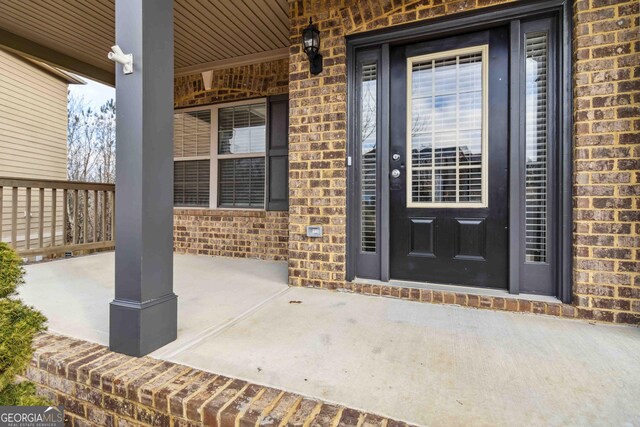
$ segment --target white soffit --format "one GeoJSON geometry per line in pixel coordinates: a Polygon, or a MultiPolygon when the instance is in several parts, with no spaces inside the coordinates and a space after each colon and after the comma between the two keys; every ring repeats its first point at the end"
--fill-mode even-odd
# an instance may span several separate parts
{"type": "MultiPolygon", "coordinates": [[[[288,57],[289,34],[288,0],[176,0],[174,8],[174,56],[177,75],[193,73],[236,65],[288,57]]],[[[44,1],[0,1],[0,29],[45,48],[106,71],[113,72],[113,64],[107,59],[106,54],[115,42],[114,31],[115,0],[94,0],[88,1],[66,0],[48,0],[44,1]]],[[[0,44],[11,44],[0,37],[0,44]]]]}

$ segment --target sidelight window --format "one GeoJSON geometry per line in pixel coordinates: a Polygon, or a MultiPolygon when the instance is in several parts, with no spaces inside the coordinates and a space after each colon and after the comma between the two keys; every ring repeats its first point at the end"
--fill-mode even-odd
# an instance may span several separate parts
{"type": "Polygon", "coordinates": [[[547,154],[548,126],[547,122],[548,84],[548,37],[546,32],[525,33],[525,148],[525,214],[526,262],[546,262],[547,252],[547,154]]]}
{"type": "Polygon", "coordinates": [[[407,117],[408,152],[407,197],[409,207],[486,207],[487,177],[487,59],[488,45],[407,58],[407,86],[408,90],[407,117]]]}
{"type": "Polygon", "coordinates": [[[360,136],[361,156],[360,161],[361,201],[361,251],[366,252],[376,252],[376,245],[377,217],[376,213],[377,199],[377,121],[377,63],[363,64],[361,71],[360,96],[360,136]]]}
{"type": "Polygon", "coordinates": [[[553,294],[560,266],[554,261],[557,257],[559,212],[558,199],[559,188],[558,169],[560,157],[557,144],[561,138],[558,132],[558,125],[563,116],[558,113],[559,90],[556,21],[550,17],[520,23],[518,41],[513,43],[520,54],[512,59],[512,66],[518,70],[518,87],[515,92],[515,99],[518,103],[520,116],[516,130],[519,141],[518,161],[520,165],[518,180],[514,185],[520,191],[517,197],[518,207],[512,210],[519,213],[517,236],[521,243],[520,273],[519,290],[523,292],[553,294]]]}

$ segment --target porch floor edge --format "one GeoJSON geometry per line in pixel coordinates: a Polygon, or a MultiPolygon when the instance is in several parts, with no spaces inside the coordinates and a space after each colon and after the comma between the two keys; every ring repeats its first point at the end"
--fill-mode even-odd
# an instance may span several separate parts
{"type": "Polygon", "coordinates": [[[35,383],[38,394],[65,407],[66,424],[73,425],[95,423],[105,425],[128,425],[133,422],[152,425],[217,425],[221,427],[240,425],[261,425],[265,421],[270,425],[283,425],[291,422],[297,425],[352,425],[410,427],[407,423],[324,400],[215,373],[147,356],[139,358],[112,352],[103,345],[52,333],[42,333],[34,339],[34,352],[30,365],[22,378],[35,383]]]}

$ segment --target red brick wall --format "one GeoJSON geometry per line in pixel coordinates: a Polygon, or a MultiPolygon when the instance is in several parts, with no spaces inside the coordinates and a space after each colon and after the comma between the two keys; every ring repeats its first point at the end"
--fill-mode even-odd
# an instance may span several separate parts
{"type": "Polygon", "coordinates": [[[200,73],[186,76],[179,76],[174,79],[174,104],[176,108],[212,104],[287,93],[288,85],[288,59],[283,59],[267,62],[217,70],[213,70],[212,85],[210,90],[206,90],[200,73]]]}
{"type": "Polygon", "coordinates": [[[640,323],[640,197],[640,31],[640,1],[589,0],[575,1],[574,16],[575,30],[574,34],[575,62],[574,70],[575,124],[575,231],[574,240],[575,246],[574,301],[582,317],[626,323],[640,323]]]}
{"type": "Polygon", "coordinates": [[[176,209],[174,215],[174,252],[203,255],[263,259],[270,260],[286,260],[288,256],[288,212],[282,212],[227,210],[190,209],[176,209]]]}
{"type": "Polygon", "coordinates": [[[290,265],[290,285],[320,287],[332,289],[344,287],[345,282],[346,234],[346,35],[444,15],[507,1],[503,0],[466,0],[462,1],[422,0],[371,0],[367,1],[345,0],[290,0],[291,34],[289,90],[290,98],[290,265]],[[310,76],[308,59],[301,49],[301,32],[311,16],[321,32],[321,52],[324,56],[324,71],[316,76],[310,76]],[[306,237],[306,225],[324,225],[324,238],[311,240],[306,237]]]}
{"type": "MultiPolygon", "coordinates": [[[[640,323],[640,282],[637,263],[640,258],[639,144],[638,133],[640,129],[639,110],[640,49],[638,39],[638,0],[577,0],[574,9],[574,26],[575,164],[574,303],[579,317],[626,323],[640,323]]],[[[445,15],[506,2],[501,0],[290,0],[291,29],[290,72],[290,193],[289,264],[291,285],[358,290],[355,285],[345,283],[346,239],[346,35],[445,15]],[[310,76],[308,61],[300,47],[301,31],[308,23],[309,17],[313,17],[321,32],[324,71],[316,76],[310,76]],[[305,226],[312,224],[324,225],[324,238],[311,240],[306,237],[305,226]]],[[[398,289],[387,292],[402,295],[411,291],[398,289]]]]}
{"type": "Polygon", "coordinates": [[[111,352],[104,346],[61,336],[42,334],[33,341],[35,350],[24,378],[35,383],[37,393],[57,405],[64,405],[66,426],[82,427],[86,426],[129,427],[155,426],[195,427],[212,426],[216,427],[301,425],[324,426],[334,425],[353,426],[359,423],[364,426],[411,427],[404,423],[296,394],[148,357],[137,358],[111,352]]]}
{"type": "MultiPolygon", "coordinates": [[[[263,259],[270,260],[286,260],[288,256],[288,213],[248,210],[175,209],[174,214],[174,250],[178,253],[263,259]]],[[[212,88],[206,91],[200,74],[177,77],[174,82],[174,104],[176,108],[212,104],[287,93],[288,89],[288,59],[272,61],[213,71],[212,88]]]]}

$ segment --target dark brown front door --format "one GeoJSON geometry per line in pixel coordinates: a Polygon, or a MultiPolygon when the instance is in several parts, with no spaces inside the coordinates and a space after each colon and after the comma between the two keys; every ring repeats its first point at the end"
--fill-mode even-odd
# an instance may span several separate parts
{"type": "Polygon", "coordinates": [[[391,48],[390,93],[390,274],[392,279],[501,288],[508,287],[508,228],[509,160],[508,156],[509,74],[509,42],[507,29],[500,28],[459,36],[391,48]]]}

